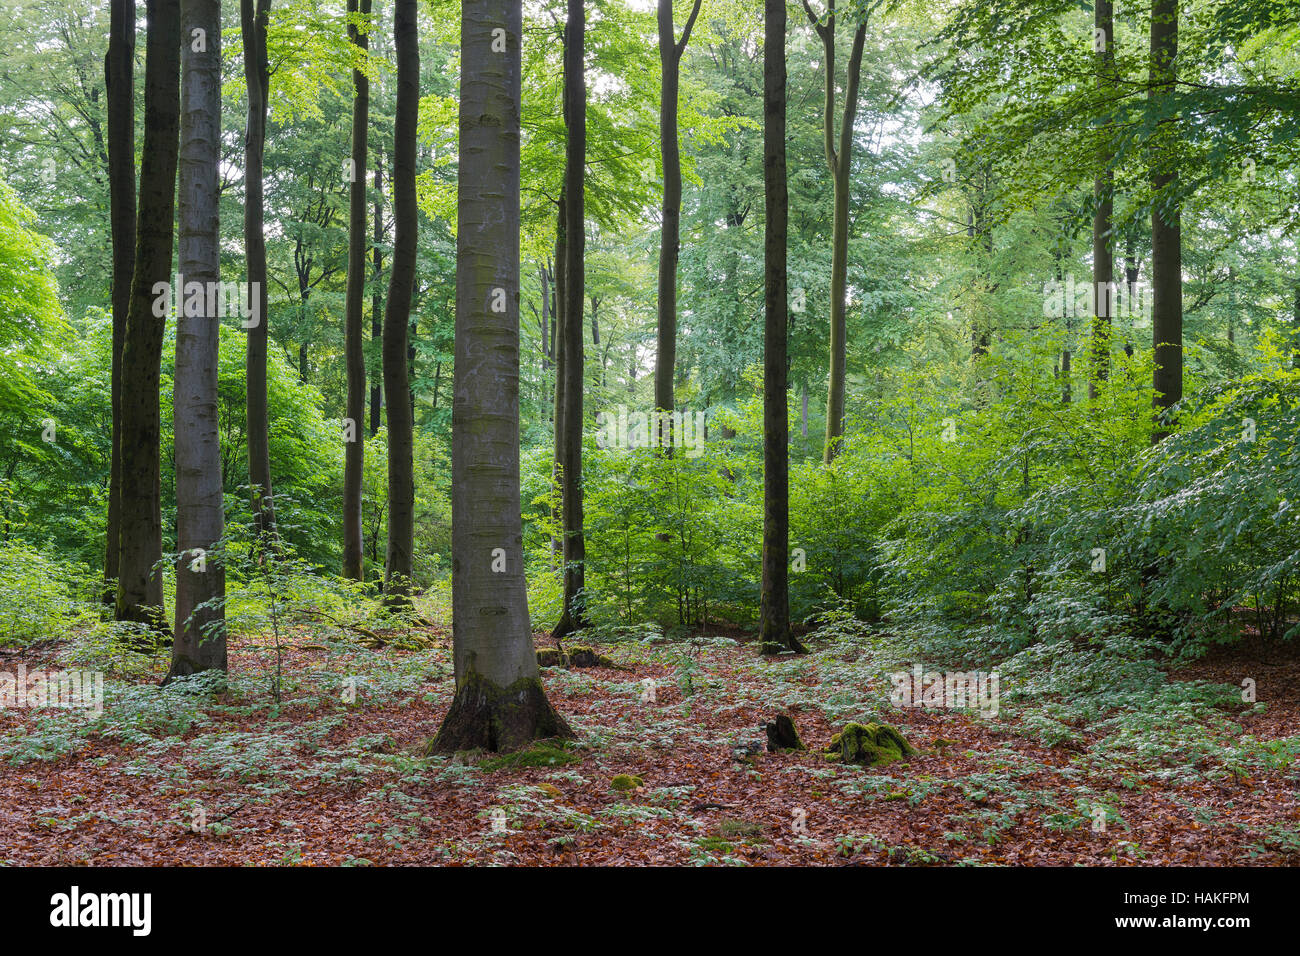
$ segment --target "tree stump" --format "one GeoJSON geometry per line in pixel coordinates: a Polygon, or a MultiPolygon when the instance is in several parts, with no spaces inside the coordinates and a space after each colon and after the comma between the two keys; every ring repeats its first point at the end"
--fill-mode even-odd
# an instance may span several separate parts
{"type": "Polygon", "coordinates": [[[841,732],[833,736],[825,755],[827,759],[840,760],[846,763],[874,766],[883,766],[914,756],[918,753],[896,729],[888,725],[872,722],[865,725],[851,722],[845,726],[841,732]]]}
{"type": "Polygon", "coordinates": [[[790,750],[799,751],[807,750],[800,738],[792,719],[787,714],[778,714],[774,721],[766,722],[763,726],[767,736],[767,750],[771,753],[790,750]]]}

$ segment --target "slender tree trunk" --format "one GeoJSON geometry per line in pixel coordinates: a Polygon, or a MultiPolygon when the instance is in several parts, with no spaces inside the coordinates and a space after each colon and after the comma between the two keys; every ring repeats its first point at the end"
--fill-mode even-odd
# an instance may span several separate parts
{"type": "Polygon", "coordinates": [[[444,753],[473,748],[508,752],[543,737],[572,737],[572,731],[548,703],[541,681],[531,634],[524,569],[519,470],[519,227],[522,0],[462,0],[459,140],[462,159],[458,187],[456,314],[452,453],[453,647],[456,695],[430,750],[444,753]],[[493,308],[504,297],[505,309],[493,308]]]}
{"type": "Polygon", "coordinates": [[[562,186],[557,211],[555,291],[555,305],[553,320],[555,378],[553,408],[552,506],[551,517],[553,527],[562,530],[551,538],[552,568],[563,566],[563,534],[562,479],[565,434],[564,425],[564,394],[566,379],[566,353],[563,321],[565,313],[565,271],[567,267],[567,225],[565,217],[567,205],[565,192],[562,186]]]}
{"type": "Polygon", "coordinates": [[[418,8],[416,0],[394,0],[394,35],[397,63],[397,89],[394,148],[393,203],[395,230],[383,332],[383,371],[388,437],[388,509],[385,602],[391,606],[407,606],[412,573],[414,490],[413,463],[413,419],[408,372],[408,331],[414,287],[418,223],[416,193],[416,143],[419,94],[418,8]]]}
{"type": "Polygon", "coordinates": [[[110,206],[113,253],[111,395],[112,436],[104,576],[104,602],[114,605],[120,550],[121,439],[122,395],[122,353],[130,302],[136,238],[136,182],[134,144],[134,102],[135,0],[111,0],[109,45],[105,60],[110,206]]]}
{"type": "Polygon", "coordinates": [[[161,630],[165,625],[161,568],[162,530],[160,507],[160,424],[159,401],[160,365],[170,293],[180,291],[173,288],[172,264],[180,105],[179,100],[180,0],[146,0],[145,127],[140,176],[135,266],[122,353],[121,434],[120,550],[116,610],[117,620],[147,623],[161,630]]]}
{"type": "Polygon", "coordinates": [[[269,329],[266,245],[264,231],[264,199],[263,166],[269,90],[269,66],[266,45],[270,0],[241,0],[241,22],[248,103],[245,151],[245,188],[244,233],[250,299],[255,302],[255,323],[248,330],[246,362],[247,434],[249,473],[256,533],[265,544],[275,537],[276,525],[270,465],[267,372],[269,329]]]}
{"type": "Polygon", "coordinates": [[[788,584],[789,566],[789,497],[788,488],[789,450],[787,334],[787,255],[788,199],[786,160],[786,75],[785,48],[787,17],[784,0],[765,0],[764,81],[765,284],[764,379],[764,517],[760,607],[760,642],[763,653],[804,650],[791,631],[788,584]]]}
{"type": "Polygon", "coordinates": [[[583,0],[568,0],[568,17],[564,55],[567,127],[565,182],[565,289],[562,327],[564,340],[563,443],[561,462],[564,573],[562,614],[551,635],[556,640],[587,625],[582,595],[585,584],[585,549],[582,480],[582,452],[584,357],[585,215],[584,186],[586,131],[585,14],[583,0]]]}
{"type": "Polygon", "coordinates": [[[829,0],[825,24],[820,22],[807,0],[802,0],[806,14],[822,41],[825,61],[825,80],[823,122],[824,149],[834,188],[832,237],[831,312],[830,321],[829,382],[824,454],[824,462],[830,464],[838,453],[844,430],[847,359],[847,258],[849,187],[854,127],[858,105],[860,75],[867,25],[865,13],[855,32],[847,72],[845,94],[837,149],[834,127],[836,90],[835,45],[836,2],[829,0]]]}
{"type": "MultiPolygon", "coordinates": [[[[680,41],[676,40],[672,0],[658,0],[657,17],[662,80],[659,130],[664,182],[661,209],[662,219],[658,285],[658,319],[655,376],[655,408],[670,413],[675,407],[674,390],[677,320],[677,283],[680,243],[680,220],[682,184],[678,123],[680,61],[700,10],[701,0],[695,0],[680,41]]],[[[657,433],[669,429],[664,420],[658,417],[655,426],[657,433]]],[[[671,447],[671,436],[664,434],[657,444],[671,447]]]]}
{"type": "MultiPolygon", "coordinates": [[[[371,307],[371,343],[382,343],[383,327],[383,297],[380,283],[383,267],[383,255],[380,247],[383,241],[383,231],[382,154],[377,154],[374,175],[374,188],[375,192],[372,255],[374,268],[371,307]]],[[[376,435],[381,424],[381,411],[383,403],[382,375],[372,380],[370,392],[370,436],[376,435]]]]}
{"type": "Polygon", "coordinates": [[[178,207],[178,264],[185,296],[177,315],[174,388],[174,433],[178,552],[173,655],[167,680],[209,669],[226,670],[227,662],[224,618],[225,562],[220,550],[224,532],[224,496],[218,410],[219,298],[209,292],[220,280],[219,177],[221,134],[221,0],[181,0],[182,41],[181,58],[182,83],[178,207]]]}
{"type": "MultiPolygon", "coordinates": [[[[349,199],[348,266],[345,294],[345,360],[347,384],[344,430],[345,449],[343,503],[344,544],[343,549],[343,576],[358,581],[365,581],[362,520],[362,488],[364,464],[364,436],[362,428],[366,399],[365,383],[366,373],[363,339],[363,308],[365,281],[366,171],[368,149],[369,79],[359,68],[353,71],[354,94],[351,139],[351,179],[349,199]]],[[[349,41],[362,51],[368,50],[368,28],[363,32],[354,24],[348,24],[349,41]]],[[[347,12],[369,18],[372,9],[371,0],[348,0],[347,12]]]]}
{"type": "MultiPolygon", "coordinates": [[[[1155,198],[1152,207],[1152,318],[1155,359],[1154,381],[1156,418],[1152,433],[1152,444],[1157,443],[1169,434],[1170,424],[1162,413],[1181,401],[1183,388],[1181,256],[1181,232],[1180,209],[1173,196],[1177,175],[1171,146],[1168,142],[1155,146],[1152,153],[1151,183],[1155,198]]],[[[1179,9],[1177,0],[1154,0],[1150,37],[1150,102],[1158,108],[1173,91],[1176,75],[1179,9]]],[[[1165,127],[1164,136],[1173,136],[1173,127],[1165,127]]]]}
{"type": "MultiPolygon", "coordinates": [[[[1113,318],[1111,304],[1114,298],[1113,205],[1114,173],[1112,168],[1113,154],[1102,157],[1107,167],[1094,181],[1093,266],[1094,309],[1091,333],[1091,368],[1088,394],[1090,399],[1097,399],[1101,383],[1109,378],[1110,342],[1113,318]]],[[[1094,0],[1095,47],[1097,52],[1098,86],[1104,90],[1111,84],[1114,65],[1114,18],[1112,0],[1094,0]]]]}
{"type": "Polygon", "coordinates": [[[1137,301],[1139,268],[1137,259],[1136,242],[1134,236],[1130,233],[1126,238],[1125,264],[1126,302],[1127,313],[1130,318],[1125,323],[1125,345],[1124,350],[1127,357],[1131,359],[1134,353],[1131,337],[1132,322],[1131,317],[1137,301]]]}

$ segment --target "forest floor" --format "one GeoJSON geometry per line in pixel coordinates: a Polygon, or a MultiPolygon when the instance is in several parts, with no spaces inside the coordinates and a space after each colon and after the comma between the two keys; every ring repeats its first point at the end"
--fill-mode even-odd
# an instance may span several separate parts
{"type": "MultiPolygon", "coordinates": [[[[1251,674],[1262,705],[1230,713],[1191,701],[1151,714],[1103,715],[1044,736],[1044,709],[1005,706],[1001,718],[965,711],[891,708],[882,632],[868,641],[814,633],[807,657],[763,660],[753,644],[714,635],[669,640],[647,628],[598,647],[623,668],[543,669],[546,692],[578,734],[572,746],[528,751],[511,766],[490,755],[423,756],[453,693],[449,628],[430,627],[396,634],[382,647],[361,646],[348,631],[293,630],[283,643],[281,702],[272,693],[276,653],[262,643],[232,637],[229,685],[214,695],[199,687],[158,689],[166,653],[110,675],[103,715],[32,709],[0,709],[0,864],[191,865],[594,864],[1009,865],[1288,864],[1300,863],[1300,647],[1246,640],[1167,676],[1170,683],[1204,681],[1236,688],[1251,674]],[[875,714],[898,728],[921,753],[886,767],[843,766],[820,754],[842,723],[875,714]],[[767,754],[759,725],[781,711],[793,716],[808,751],[767,754]],[[631,791],[612,788],[617,774],[641,778],[631,791]]],[[[76,666],[76,638],[0,652],[0,672],[76,666]]]]}

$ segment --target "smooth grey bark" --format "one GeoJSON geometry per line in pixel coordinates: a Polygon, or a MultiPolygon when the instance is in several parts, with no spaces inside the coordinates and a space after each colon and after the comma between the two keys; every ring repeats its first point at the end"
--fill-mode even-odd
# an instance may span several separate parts
{"type": "Polygon", "coordinates": [[[109,41],[105,61],[108,167],[113,258],[112,299],[111,419],[112,434],[104,574],[104,602],[114,605],[120,550],[122,350],[130,304],[136,240],[136,207],[134,64],[136,20],[134,0],[111,0],[109,41]]]}
{"type": "Polygon", "coordinates": [[[161,569],[162,531],[160,508],[160,430],[159,393],[161,357],[167,314],[155,311],[156,288],[171,288],[180,105],[179,100],[180,0],[146,0],[146,57],[144,103],[145,122],[139,185],[134,276],[122,351],[120,541],[116,620],[146,624],[161,631],[165,626],[161,569]]]}
{"type": "Polygon", "coordinates": [[[847,370],[847,254],[849,191],[854,127],[857,113],[860,82],[860,71],[867,27],[867,16],[864,10],[854,35],[847,71],[845,93],[837,149],[834,125],[836,88],[836,51],[835,46],[836,0],[829,0],[824,24],[814,12],[807,0],[801,0],[808,19],[822,42],[825,61],[823,132],[825,157],[833,182],[832,260],[828,399],[823,461],[828,464],[835,458],[844,431],[846,374],[847,370]]]}
{"type": "MultiPolygon", "coordinates": [[[[346,376],[344,485],[343,490],[343,576],[358,581],[365,580],[363,552],[362,487],[364,463],[364,434],[362,430],[366,399],[365,379],[366,373],[363,337],[363,308],[366,279],[365,251],[367,218],[366,199],[366,169],[368,149],[369,79],[361,69],[354,69],[352,74],[354,93],[351,135],[351,174],[349,201],[348,262],[345,294],[345,358],[346,376]]],[[[365,55],[368,48],[368,33],[350,22],[347,29],[349,41],[365,55]]],[[[369,0],[348,0],[348,14],[360,14],[368,20],[372,7],[369,0]]]]}
{"type": "Polygon", "coordinates": [[[267,28],[271,0],[240,0],[241,29],[248,103],[245,142],[245,164],[244,231],[247,280],[251,296],[256,302],[256,323],[247,330],[246,370],[246,425],[249,477],[256,534],[264,547],[271,544],[276,532],[276,524],[270,463],[267,370],[269,335],[267,254],[264,230],[264,198],[263,165],[268,108],[269,66],[266,44],[267,28]]]}
{"type": "Polygon", "coordinates": [[[459,135],[461,156],[458,199],[455,347],[452,456],[453,647],[456,696],[429,750],[442,753],[477,747],[495,751],[516,749],[539,737],[572,735],[546,699],[533,646],[524,572],[519,465],[519,292],[520,140],[522,0],[462,0],[459,135]],[[504,30],[504,51],[494,47],[494,31],[504,30]]]}
{"type": "MultiPolygon", "coordinates": [[[[680,63],[701,7],[701,0],[695,0],[679,42],[675,32],[672,0],[658,0],[657,19],[661,71],[661,92],[659,125],[660,147],[664,179],[661,208],[661,236],[658,281],[658,311],[656,361],[654,376],[655,406],[658,410],[671,412],[675,407],[674,392],[677,321],[677,282],[680,245],[680,226],[682,183],[678,121],[680,63]]],[[[657,419],[655,427],[660,429],[662,422],[657,419]]]]}
{"type": "Polygon", "coordinates": [[[417,0],[394,0],[394,36],[397,64],[397,79],[393,179],[394,240],[383,332],[383,374],[388,434],[388,509],[385,584],[385,603],[392,607],[408,605],[413,555],[414,478],[413,465],[413,418],[409,380],[408,332],[415,278],[418,225],[416,190],[416,145],[419,93],[419,68],[417,0]]]}
{"type": "Polygon", "coordinates": [[[221,0],[181,0],[181,116],[178,203],[178,266],[185,292],[177,311],[173,404],[178,553],[174,643],[168,680],[203,670],[227,668],[224,616],[225,570],[220,548],[224,534],[224,497],[218,411],[219,300],[206,291],[220,281],[219,179],[221,116],[221,0]]]}
{"type": "Polygon", "coordinates": [[[788,332],[787,287],[788,192],[786,154],[786,68],[785,45],[787,20],[784,0],[765,0],[764,91],[765,273],[764,384],[764,514],[760,604],[760,645],[764,653],[804,650],[791,631],[788,584],[789,566],[789,449],[787,336],[788,332]]]}

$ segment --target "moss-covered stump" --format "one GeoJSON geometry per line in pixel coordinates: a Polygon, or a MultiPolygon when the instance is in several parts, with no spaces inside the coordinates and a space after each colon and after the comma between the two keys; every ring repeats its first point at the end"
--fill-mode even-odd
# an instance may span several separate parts
{"type": "Polygon", "coordinates": [[[612,778],[610,786],[616,791],[625,792],[631,791],[643,786],[643,779],[639,776],[624,774],[619,774],[612,778]]]}
{"type": "Polygon", "coordinates": [[[561,667],[565,666],[565,656],[562,651],[556,648],[541,648],[536,651],[537,660],[539,667],[561,667]]]}
{"type": "Polygon", "coordinates": [[[841,732],[833,736],[829,747],[825,753],[826,758],[850,763],[873,766],[884,766],[916,755],[917,751],[898,731],[889,725],[872,722],[865,725],[852,722],[845,726],[841,732]]]}
{"type": "Polygon", "coordinates": [[[479,749],[492,752],[512,752],[528,746],[534,741],[547,738],[572,739],[575,735],[562,717],[551,707],[539,678],[521,678],[505,689],[472,672],[457,690],[450,709],[437,734],[427,746],[426,753],[450,754],[460,751],[479,749]]]}
{"type": "Polygon", "coordinates": [[[598,667],[604,667],[622,669],[620,665],[612,659],[599,653],[589,646],[571,646],[568,651],[569,666],[577,668],[598,667]]]}
{"type": "Polygon", "coordinates": [[[767,750],[771,753],[782,751],[802,751],[807,749],[802,742],[792,719],[787,714],[780,714],[772,721],[767,722],[763,725],[767,738],[767,750]]]}
{"type": "Polygon", "coordinates": [[[601,667],[623,670],[629,670],[608,657],[599,653],[589,646],[575,646],[569,648],[567,653],[555,648],[541,648],[536,651],[539,666],[546,667],[584,668],[601,667]]]}

